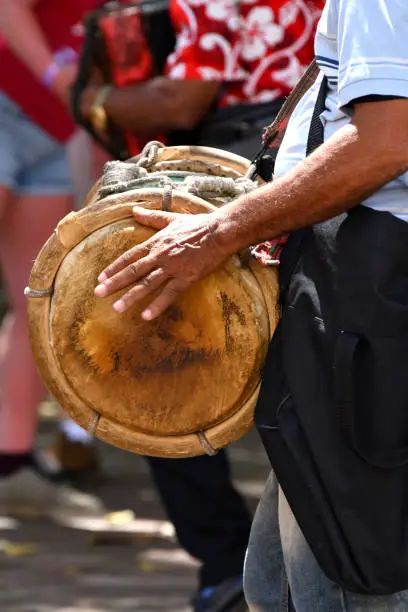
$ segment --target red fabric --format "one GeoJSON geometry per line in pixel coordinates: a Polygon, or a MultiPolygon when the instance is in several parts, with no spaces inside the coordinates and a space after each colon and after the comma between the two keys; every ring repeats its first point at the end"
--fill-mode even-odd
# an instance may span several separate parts
{"type": "Polygon", "coordinates": [[[262,264],[268,266],[275,266],[279,265],[282,252],[285,245],[288,239],[288,236],[284,236],[279,238],[264,242],[258,245],[252,249],[252,255],[262,264]]]}
{"type": "MultiPolygon", "coordinates": [[[[75,126],[65,106],[35,78],[31,71],[9,50],[4,42],[0,40],[0,89],[18,104],[21,109],[38,125],[48,132],[53,137],[64,142],[70,137],[74,130],[75,126]]],[[[70,47],[76,51],[80,50],[82,39],[80,24],[84,14],[98,6],[101,0],[41,0],[32,7],[53,53],[63,47],[70,47]]]]}
{"type": "Polygon", "coordinates": [[[168,58],[166,72],[171,78],[208,80],[215,79],[222,81],[224,85],[219,106],[227,106],[239,103],[267,102],[287,96],[314,55],[314,38],[315,28],[325,0],[229,0],[171,0],[172,18],[178,32],[177,50],[168,58]]]}
{"type": "MultiPolygon", "coordinates": [[[[108,53],[113,85],[119,88],[142,82],[151,78],[154,74],[152,57],[144,31],[140,12],[134,6],[132,11],[120,12],[111,12],[100,20],[100,27],[108,53]]],[[[125,130],[125,136],[130,156],[134,156],[140,153],[146,141],[135,136],[130,130],[125,130]]]]}
{"type": "Polygon", "coordinates": [[[112,81],[116,87],[123,87],[134,83],[138,83],[152,77],[153,73],[153,66],[152,57],[144,34],[140,10],[136,6],[133,10],[112,12],[100,19],[100,25],[106,45],[110,63],[111,74],[113,75],[112,81]]]}

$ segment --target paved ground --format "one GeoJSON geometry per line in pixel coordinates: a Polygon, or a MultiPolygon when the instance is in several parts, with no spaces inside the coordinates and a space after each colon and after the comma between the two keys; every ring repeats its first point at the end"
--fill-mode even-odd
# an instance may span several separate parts
{"type": "MultiPolygon", "coordinates": [[[[98,525],[90,525],[88,530],[76,528],[64,528],[42,521],[31,521],[13,524],[0,520],[0,612],[149,612],[154,611],[189,612],[189,596],[195,587],[196,564],[177,545],[171,535],[171,527],[167,522],[150,479],[145,461],[141,458],[104,445],[101,449],[108,480],[96,490],[113,510],[126,508],[134,511],[137,521],[133,525],[135,532],[124,537],[103,536],[97,530],[98,525]]],[[[236,483],[247,499],[253,509],[261,492],[267,469],[266,459],[256,434],[250,434],[230,450],[236,483]]],[[[41,436],[43,440],[50,436],[52,422],[42,422],[41,436]]]]}

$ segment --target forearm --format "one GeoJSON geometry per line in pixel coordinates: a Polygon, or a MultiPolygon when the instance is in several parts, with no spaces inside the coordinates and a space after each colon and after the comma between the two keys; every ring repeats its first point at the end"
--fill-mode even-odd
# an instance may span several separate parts
{"type": "Polygon", "coordinates": [[[168,109],[169,101],[160,92],[160,87],[157,87],[157,83],[154,81],[139,86],[135,86],[118,89],[113,89],[109,94],[104,106],[107,114],[114,123],[126,129],[130,129],[140,134],[146,131],[159,131],[164,128],[168,129],[172,124],[171,114],[168,109]],[[161,100],[161,106],[160,110],[157,108],[161,100]]]}
{"type": "MultiPolygon", "coordinates": [[[[207,114],[217,96],[220,86],[219,82],[188,80],[174,80],[164,77],[156,77],[146,82],[119,89],[113,87],[104,103],[104,107],[108,116],[115,124],[139,134],[148,136],[162,132],[166,133],[173,130],[190,130],[207,114]]],[[[90,86],[84,92],[81,103],[82,112],[86,116],[89,112],[99,88],[90,86]]]]}
{"type": "Polygon", "coordinates": [[[34,74],[37,78],[41,78],[47,68],[53,59],[52,53],[33,13],[30,7],[36,2],[24,0],[3,0],[0,4],[0,29],[9,46],[19,58],[34,74]]]}
{"type": "Polygon", "coordinates": [[[306,227],[335,216],[358,204],[390,181],[404,173],[408,168],[408,149],[400,139],[392,140],[387,137],[382,143],[377,137],[375,130],[363,137],[355,125],[349,125],[340,130],[294,170],[277,180],[243,197],[217,211],[218,234],[220,242],[231,242],[231,251],[236,251],[251,245],[289,233],[302,227],[306,227]]]}
{"type": "Polygon", "coordinates": [[[180,102],[178,93],[174,87],[174,81],[159,77],[142,84],[120,89],[113,89],[106,100],[105,107],[106,113],[113,122],[126,129],[130,129],[139,134],[165,132],[181,128],[183,124],[183,117],[180,111],[180,102]]]}

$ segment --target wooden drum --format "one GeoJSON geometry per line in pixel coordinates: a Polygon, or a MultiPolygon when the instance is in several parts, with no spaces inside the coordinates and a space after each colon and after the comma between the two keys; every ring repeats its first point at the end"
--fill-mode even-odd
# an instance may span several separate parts
{"type": "Polygon", "coordinates": [[[235,196],[234,189],[241,190],[249,163],[246,159],[219,150],[202,147],[167,147],[153,143],[145,153],[125,164],[126,170],[137,171],[133,180],[113,180],[107,175],[93,188],[84,208],[64,217],[35,260],[27,290],[29,327],[33,353],[40,373],[51,394],[77,423],[102,440],[136,453],[164,457],[185,457],[214,453],[245,434],[252,427],[254,408],[259,390],[262,368],[270,340],[277,323],[276,307],[278,287],[276,270],[262,266],[247,254],[234,256],[226,265],[189,289],[157,321],[144,322],[139,314],[146,303],[119,315],[111,306],[121,293],[103,299],[93,297],[99,273],[126,250],[150,237],[154,232],[136,223],[132,215],[134,205],[189,214],[209,213],[235,196]]]}

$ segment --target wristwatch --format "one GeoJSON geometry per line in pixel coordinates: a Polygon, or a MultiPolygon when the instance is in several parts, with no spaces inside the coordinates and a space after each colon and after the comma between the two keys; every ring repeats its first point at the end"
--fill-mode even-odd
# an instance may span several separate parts
{"type": "Polygon", "coordinates": [[[113,88],[113,85],[107,84],[100,88],[96,95],[94,100],[89,111],[89,118],[94,128],[99,131],[106,131],[108,118],[104,106],[104,104],[110,92],[113,88]]]}

